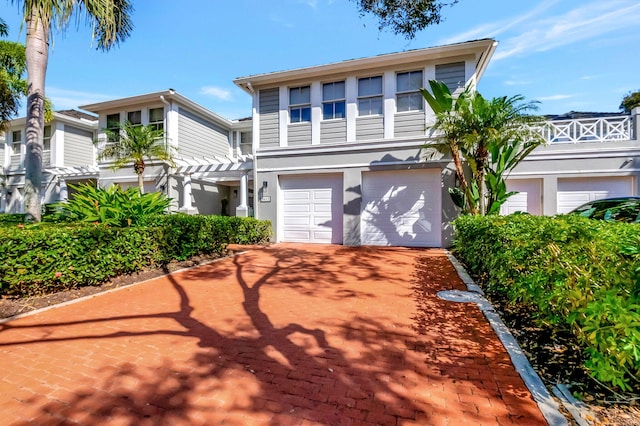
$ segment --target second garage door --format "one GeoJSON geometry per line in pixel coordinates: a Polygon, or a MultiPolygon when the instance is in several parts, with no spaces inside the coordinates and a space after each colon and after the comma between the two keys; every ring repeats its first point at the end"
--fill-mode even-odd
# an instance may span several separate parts
{"type": "Polygon", "coordinates": [[[574,178],[558,179],[557,213],[567,213],[579,206],[590,201],[611,197],[628,196],[633,194],[633,177],[603,177],[601,178],[574,178]]]}
{"type": "Polygon", "coordinates": [[[362,195],[361,236],[362,244],[369,245],[413,246],[422,247],[439,247],[441,243],[441,170],[413,170],[411,171],[385,171],[364,173],[362,179],[362,195]]]}
{"type": "Polygon", "coordinates": [[[296,175],[294,176],[280,176],[280,186],[281,190],[280,211],[281,241],[294,242],[327,243],[342,244],[342,175],[308,175],[302,176],[296,175]]]}

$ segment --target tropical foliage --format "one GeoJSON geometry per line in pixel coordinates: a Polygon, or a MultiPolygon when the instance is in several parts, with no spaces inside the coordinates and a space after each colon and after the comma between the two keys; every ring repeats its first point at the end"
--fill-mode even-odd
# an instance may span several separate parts
{"type": "MultiPolygon", "coordinates": [[[[26,68],[26,57],[24,45],[6,40],[0,40],[0,132],[5,131],[7,122],[13,118],[18,112],[21,97],[26,93],[27,87],[27,82],[23,78],[26,68]]],[[[0,18],[0,36],[5,38],[8,34],[8,29],[4,21],[0,18]]]]}
{"type": "Polygon", "coordinates": [[[549,324],[558,330],[569,329],[583,348],[584,368],[597,380],[620,389],[640,391],[640,226],[632,224],[594,220],[574,215],[561,216],[553,218],[528,215],[513,215],[502,217],[462,216],[454,221],[455,232],[454,251],[489,294],[499,294],[512,302],[532,306],[540,324],[549,324]]]}
{"type": "Polygon", "coordinates": [[[632,109],[636,107],[640,107],[640,90],[634,92],[630,92],[626,95],[624,97],[621,102],[620,106],[620,110],[627,113],[630,113],[632,109]]]}
{"type": "Polygon", "coordinates": [[[124,190],[117,184],[105,189],[88,184],[69,185],[75,192],[71,200],[57,204],[63,214],[69,217],[71,221],[96,222],[113,226],[125,227],[135,225],[149,216],[166,213],[172,201],[163,194],[158,192],[143,194],[135,188],[124,190]]]}
{"type": "Polygon", "coordinates": [[[144,192],[143,175],[148,161],[165,161],[174,166],[174,149],[166,143],[163,130],[158,129],[151,125],[134,125],[128,122],[118,125],[117,129],[104,129],[107,141],[99,140],[94,143],[99,147],[98,159],[112,161],[112,168],[117,169],[132,166],[138,177],[139,192],[144,192]]]}
{"type": "Polygon", "coordinates": [[[41,218],[41,194],[43,137],[45,117],[45,81],[51,32],[55,29],[65,30],[72,18],[79,19],[84,16],[92,28],[93,38],[96,42],[97,49],[108,50],[128,37],[132,29],[130,18],[133,10],[129,0],[11,0],[22,6],[24,22],[26,26],[27,103],[25,178],[25,209],[29,220],[39,222],[41,218]]]}
{"type": "Polygon", "coordinates": [[[538,108],[534,102],[525,103],[523,96],[501,97],[487,99],[469,86],[455,97],[443,82],[429,81],[431,91],[422,88],[422,94],[436,115],[434,129],[442,142],[442,147],[451,153],[455,169],[458,185],[450,190],[453,200],[464,212],[472,214],[498,214],[501,205],[515,192],[507,192],[506,179],[511,171],[534,149],[544,142],[542,135],[535,128],[541,125],[541,118],[528,114],[538,108]],[[467,177],[463,163],[470,169],[471,177],[467,177]]]}

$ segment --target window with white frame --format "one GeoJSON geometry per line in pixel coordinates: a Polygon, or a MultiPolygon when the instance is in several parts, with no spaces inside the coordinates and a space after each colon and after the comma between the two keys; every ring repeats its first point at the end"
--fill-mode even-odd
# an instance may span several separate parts
{"type": "Polygon", "coordinates": [[[149,125],[155,130],[164,130],[164,108],[150,108],[149,111],[149,125]]]}
{"type": "Polygon", "coordinates": [[[423,72],[421,71],[414,71],[397,73],[396,100],[397,112],[416,111],[423,110],[423,98],[419,89],[423,87],[423,72]]]}
{"type": "Polygon", "coordinates": [[[323,120],[337,119],[341,119],[345,118],[345,81],[340,82],[328,83],[323,84],[323,101],[322,105],[323,111],[323,120]]]}
{"type": "Polygon", "coordinates": [[[310,91],[310,86],[301,86],[303,87],[289,88],[289,103],[290,121],[291,123],[310,122],[311,118],[310,91]]]}
{"type": "Polygon", "coordinates": [[[20,155],[21,151],[22,134],[21,131],[14,131],[13,130],[12,135],[11,155],[20,155]]]}
{"type": "Polygon", "coordinates": [[[358,78],[358,115],[363,116],[376,115],[380,115],[383,113],[382,76],[373,76],[375,77],[358,78]]]}
{"type": "Polygon", "coordinates": [[[117,142],[119,139],[117,135],[119,135],[120,123],[120,113],[110,114],[106,116],[106,129],[109,130],[109,135],[108,142],[117,142]]]}
{"type": "Polygon", "coordinates": [[[138,111],[131,111],[127,113],[127,120],[130,124],[135,126],[143,124],[142,123],[142,113],[139,109],[138,111]]]}
{"type": "Polygon", "coordinates": [[[51,126],[49,125],[44,127],[43,134],[43,150],[46,151],[50,151],[51,149],[51,126]]]}

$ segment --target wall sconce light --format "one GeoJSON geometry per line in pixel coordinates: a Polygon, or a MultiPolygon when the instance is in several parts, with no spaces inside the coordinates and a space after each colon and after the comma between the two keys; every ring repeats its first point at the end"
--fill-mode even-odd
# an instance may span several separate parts
{"type": "Polygon", "coordinates": [[[234,188],[233,193],[234,198],[237,198],[238,194],[238,190],[236,188],[235,190],[234,188]]]}
{"type": "Polygon", "coordinates": [[[263,181],[262,186],[265,190],[266,189],[268,185],[268,182],[267,181],[263,181]]]}

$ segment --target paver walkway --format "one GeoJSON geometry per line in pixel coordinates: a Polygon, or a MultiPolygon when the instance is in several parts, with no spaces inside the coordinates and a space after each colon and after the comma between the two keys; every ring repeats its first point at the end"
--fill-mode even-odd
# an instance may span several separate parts
{"type": "Polygon", "coordinates": [[[544,419],[486,320],[475,305],[449,302],[435,298],[438,290],[464,288],[442,250],[280,244],[36,314],[0,325],[0,424],[173,425],[295,425],[302,424],[345,425],[476,425],[545,425],[544,419]]]}

